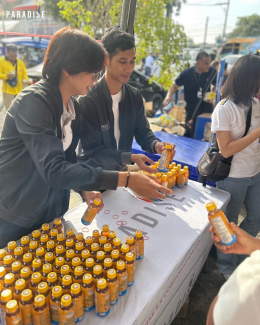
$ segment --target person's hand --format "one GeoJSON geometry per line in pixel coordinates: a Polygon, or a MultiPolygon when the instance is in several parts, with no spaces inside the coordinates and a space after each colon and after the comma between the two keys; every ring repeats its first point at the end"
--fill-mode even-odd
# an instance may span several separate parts
{"type": "Polygon", "coordinates": [[[129,179],[128,187],[136,193],[148,199],[163,199],[167,196],[164,194],[173,194],[173,192],[167,188],[161,185],[151,177],[149,177],[141,173],[131,173],[129,179]]]}
{"type": "Polygon", "coordinates": [[[98,212],[96,213],[98,213],[103,209],[104,205],[102,195],[100,192],[96,191],[83,191],[82,194],[82,196],[85,200],[88,205],[89,205],[93,202],[95,198],[99,198],[101,201],[100,205],[99,206],[98,212]]]}
{"type": "Polygon", "coordinates": [[[131,162],[136,163],[139,167],[140,169],[145,171],[149,173],[157,173],[158,171],[159,170],[150,167],[145,164],[147,162],[152,165],[154,165],[154,161],[150,159],[145,155],[141,154],[132,154],[131,157],[131,162]]]}
{"type": "Polygon", "coordinates": [[[166,106],[170,103],[171,99],[170,97],[166,97],[163,102],[163,106],[166,106]]]}
{"type": "Polygon", "coordinates": [[[158,142],[160,141],[156,142],[155,147],[155,151],[159,154],[161,155],[165,147],[166,144],[167,146],[167,144],[172,146],[171,153],[172,151],[172,156],[171,161],[174,157],[176,152],[175,151],[175,145],[171,143],[165,142],[158,142]]]}
{"type": "Polygon", "coordinates": [[[229,246],[222,245],[219,238],[214,232],[214,230],[212,226],[211,226],[209,230],[212,234],[211,236],[213,241],[215,245],[222,253],[227,254],[241,254],[250,255],[254,250],[259,249],[260,249],[260,240],[250,235],[244,231],[242,229],[232,222],[230,224],[231,229],[233,230],[236,235],[237,239],[235,243],[229,246]]]}
{"type": "Polygon", "coordinates": [[[8,73],[7,76],[9,80],[10,80],[14,79],[15,75],[11,73],[8,73]]]}
{"type": "Polygon", "coordinates": [[[31,79],[28,79],[23,81],[26,85],[31,85],[32,84],[32,80],[31,79]]]}

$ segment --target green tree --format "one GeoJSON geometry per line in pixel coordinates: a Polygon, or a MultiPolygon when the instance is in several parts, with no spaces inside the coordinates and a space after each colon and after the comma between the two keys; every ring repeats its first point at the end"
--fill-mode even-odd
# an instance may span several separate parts
{"type": "Polygon", "coordinates": [[[260,34],[260,15],[256,14],[250,15],[252,16],[239,17],[234,30],[229,34],[228,35],[228,39],[235,38],[239,36],[259,36],[260,34]]]}

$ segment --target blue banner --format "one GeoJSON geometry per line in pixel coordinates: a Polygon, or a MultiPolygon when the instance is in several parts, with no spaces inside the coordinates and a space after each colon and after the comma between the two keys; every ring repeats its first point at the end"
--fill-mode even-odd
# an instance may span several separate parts
{"type": "Polygon", "coordinates": [[[217,78],[216,91],[216,106],[220,100],[220,94],[223,81],[224,75],[225,64],[225,60],[220,60],[220,64],[217,78]]]}

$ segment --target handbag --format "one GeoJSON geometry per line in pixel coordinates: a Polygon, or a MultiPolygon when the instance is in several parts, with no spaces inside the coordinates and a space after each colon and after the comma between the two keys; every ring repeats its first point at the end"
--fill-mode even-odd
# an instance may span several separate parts
{"type": "MultiPolygon", "coordinates": [[[[203,155],[199,161],[197,167],[197,171],[200,176],[199,181],[203,183],[203,186],[206,186],[206,181],[216,182],[217,181],[223,180],[228,177],[230,170],[233,156],[226,158],[223,157],[219,150],[217,139],[207,150],[203,155]]],[[[248,112],[246,122],[246,127],[245,132],[242,138],[246,136],[250,128],[252,111],[252,105],[248,112]]]]}
{"type": "Polygon", "coordinates": [[[11,87],[16,87],[17,83],[17,67],[18,63],[16,60],[16,69],[15,67],[16,72],[15,77],[11,80],[8,79],[7,82],[11,87]]]}

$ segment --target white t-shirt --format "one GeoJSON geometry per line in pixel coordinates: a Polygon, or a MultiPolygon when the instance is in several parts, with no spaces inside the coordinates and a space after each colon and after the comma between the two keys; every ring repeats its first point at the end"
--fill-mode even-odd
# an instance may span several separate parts
{"type": "Polygon", "coordinates": [[[259,306],[260,296],[260,249],[251,254],[251,256],[245,259],[237,268],[225,284],[221,288],[218,295],[218,298],[213,310],[213,319],[215,325],[260,325],[260,310],[259,306]]]}
{"type": "Polygon", "coordinates": [[[63,113],[61,117],[61,124],[62,136],[63,150],[66,151],[69,147],[71,145],[73,136],[71,126],[71,121],[74,120],[75,120],[76,116],[74,106],[72,101],[71,98],[70,98],[68,102],[68,112],[65,106],[63,104],[63,113]]]}
{"type": "MultiPolygon", "coordinates": [[[[221,131],[230,131],[232,141],[240,139],[244,135],[246,124],[246,111],[250,108],[242,108],[235,104],[229,99],[223,99],[216,107],[212,115],[212,123],[211,128],[212,132],[221,131]]],[[[259,139],[257,139],[243,150],[233,156],[229,177],[238,178],[252,177],[260,172],[260,148],[259,139]]],[[[254,102],[252,105],[252,112],[251,123],[248,134],[260,127],[260,106],[258,100],[254,98],[254,102]]]]}
{"type": "Polygon", "coordinates": [[[149,55],[149,57],[148,55],[145,59],[145,66],[150,67],[151,68],[154,62],[154,61],[153,57],[149,55]]]}
{"type": "Polygon", "coordinates": [[[119,119],[119,103],[121,99],[122,93],[122,91],[119,92],[119,93],[115,95],[111,95],[113,103],[112,108],[114,116],[114,136],[116,140],[117,145],[117,149],[118,148],[120,136],[119,119]]]}

